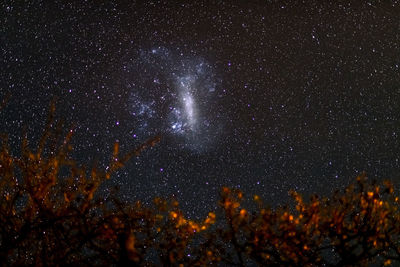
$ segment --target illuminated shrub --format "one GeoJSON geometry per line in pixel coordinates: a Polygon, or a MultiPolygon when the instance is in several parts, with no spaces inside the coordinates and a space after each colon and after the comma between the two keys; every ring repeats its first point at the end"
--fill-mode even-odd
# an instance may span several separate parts
{"type": "Polygon", "coordinates": [[[296,208],[271,209],[267,207],[257,195],[253,197],[256,208],[247,208],[242,205],[245,195],[240,191],[224,187],[221,191],[217,212],[211,212],[201,222],[187,219],[176,201],[155,197],[153,205],[145,206],[138,202],[127,205],[115,197],[104,199],[99,192],[99,186],[108,179],[133,156],[138,154],[148,147],[158,144],[159,137],[153,138],[124,156],[120,154],[116,143],[108,168],[104,170],[79,164],[70,158],[72,129],[62,138],[62,127],[53,120],[54,110],[53,106],[45,131],[35,150],[30,150],[26,136],[22,141],[21,154],[17,157],[11,154],[6,135],[2,137],[0,157],[0,261],[6,265],[96,265],[208,265],[212,263],[243,265],[300,265],[311,266],[328,265],[347,266],[375,264],[381,265],[400,264],[400,232],[399,199],[390,181],[379,185],[370,182],[362,175],[342,193],[336,193],[328,198],[313,197],[305,202],[299,194],[292,192],[296,208]]]}

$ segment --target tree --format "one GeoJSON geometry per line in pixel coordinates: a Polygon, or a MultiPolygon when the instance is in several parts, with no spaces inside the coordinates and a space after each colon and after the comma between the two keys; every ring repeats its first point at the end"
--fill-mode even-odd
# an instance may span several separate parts
{"type": "Polygon", "coordinates": [[[46,128],[36,148],[30,149],[26,135],[23,139],[20,156],[12,155],[5,134],[2,138],[0,156],[0,261],[6,265],[107,265],[207,265],[214,263],[245,266],[249,264],[266,265],[294,265],[317,266],[322,265],[345,266],[400,263],[400,251],[399,240],[400,234],[399,199],[391,182],[385,182],[381,185],[369,181],[364,174],[342,192],[337,192],[328,198],[322,198],[316,195],[306,202],[297,192],[291,192],[295,205],[275,209],[268,207],[257,195],[253,196],[255,207],[247,208],[243,206],[244,192],[222,187],[217,213],[211,212],[202,222],[186,219],[176,200],[155,197],[153,205],[144,205],[139,201],[130,204],[122,203],[115,192],[111,197],[105,198],[99,192],[99,185],[112,177],[113,172],[123,167],[125,163],[148,147],[156,145],[160,138],[154,137],[125,155],[120,155],[118,143],[114,144],[114,149],[108,168],[104,170],[84,164],[80,165],[71,158],[72,147],[70,143],[74,130],[69,130],[62,136],[63,126],[54,119],[54,105],[52,105],[46,128]]]}

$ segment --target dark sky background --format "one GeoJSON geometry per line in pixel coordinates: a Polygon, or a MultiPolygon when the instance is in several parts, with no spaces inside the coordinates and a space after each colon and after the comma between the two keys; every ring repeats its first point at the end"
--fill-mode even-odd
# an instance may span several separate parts
{"type": "Polygon", "coordinates": [[[123,199],[141,199],[147,202],[156,196],[176,196],[190,217],[201,217],[215,206],[221,186],[240,188],[248,195],[257,193],[273,205],[284,203],[288,200],[288,190],[294,189],[306,194],[313,193],[327,194],[337,188],[342,188],[364,170],[370,178],[400,180],[400,3],[396,1],[361,1],[256,1],[123,1],[101,4],[96,1],[34,1],[1,1],[0,22],[0,98],[11,92],[7,107],[0,112],[0,132],[10,133],[10,142],[18,152],[22,130],[25,125],[33,143],[40,136],[51,99],[57,96],[57,114],[69,125],[75,124],[75,157],[82,162],[100,161],[104,167],[111,156],[113,143],[118,140],[125,153],[153,135],[161,134],[162,140],[158,145],[146,151],[114,176],[111,183],[120,185],[123,199]]]}

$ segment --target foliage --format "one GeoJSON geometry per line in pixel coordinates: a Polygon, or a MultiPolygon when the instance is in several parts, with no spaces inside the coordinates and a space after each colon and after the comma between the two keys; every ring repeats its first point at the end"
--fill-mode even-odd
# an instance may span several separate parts
{"type": "Polygon", "coordinates": [[[176,200],[154,199],[153,205],[144,205],[140,202],[128,204],[115,197],[104,198],[99,192],[99,186],[108,179],[131,158],[159,141],[159,137],[153,138],[125,155],[120,155],[118,144],[115,144],[109,166],[104,170],[79,164],[70,158],[72,147],[70,143],[73,133],[72,129],[62,138],[62,126],[53,119],[54,105],[44,133],[35,150],[30,150],[27,137],[23,137],[21,153],[18,157],[11,154],[6,135],[2,137],[0,156],[0,261],[6,265],[119,265],[207,265],[211,264],[246,265],[297,265],[314,266],[325,265],[346,266],[375,264],[388,265],[400,262],[400,225],[399,200],[390,181],[379,186],[362,175],[342,193],[337,192],[328,198],[313,197],[305,202],[297,192],[291,192],[295,202],[295,208],[285,207],[273,209],[264,204],[259,196],[253,196],[257,208],[247,209],[242,205],[244,196],[241,191],[222,187],[218,211],[209,213],[202,222],[186,219],[176,200]]]}

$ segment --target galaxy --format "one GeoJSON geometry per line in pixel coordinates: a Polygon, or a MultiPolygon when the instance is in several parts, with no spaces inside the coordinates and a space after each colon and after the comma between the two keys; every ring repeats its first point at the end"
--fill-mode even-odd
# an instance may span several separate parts
{"type": "Polygon", "coordinates": [[[343,188],[364,172],[373,179],[390,179],[398,186],[400,161],[400,2],[394,1],[136,1],[99,3],[92,1],[9,1],[0,3],[0,100],[10,98],[0,112],[0,133],[6,133],[14,154],[20,153],[22,136],[25,132],[32,146],[37,143],[45,124],[51,100],[56,102],[56,117],[74,129],[72,157],[81,162],[107,168],[116,141],[120,144],[121,153],[126,153],[155,136],[160,136],[160,142],[132,159],[104,185],[104,196],[117,185],[120,198],[126,201],[140,200],[149,204],[155,196],[176,198],[189,218],[202,218],[215,207],[222,186],[243,190],[245,195],[257,194],[274,207],[289,202],[288,191],[293,189],[307,196],[315,193],[326,195],[343,188]]]}
{"type": "Polygon", "coordinates": [[[139,139],[146,138],[159,134],[171,137],[177,142],[176,146],[183,149],[187,149],[198,152],[206,151],[218,137],[218,132],[222,130],[222,125],[218,118],[220,114],[213,114],[209,111],[218,105],[217,79],[211,66],[203,60],[190,55],[187,57],[181,54],[177,56],[167,49],[162,47],[139,51],[140,56],[136,62],[129,62],[124,66],[129,94],[128,108],[132,117],[132,136],[139,139]],[[145,76],[138,81],[130,77],[131,73],[135,73],[145,76]]]}

